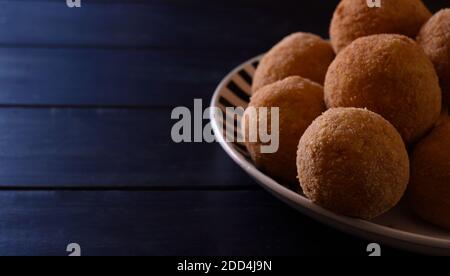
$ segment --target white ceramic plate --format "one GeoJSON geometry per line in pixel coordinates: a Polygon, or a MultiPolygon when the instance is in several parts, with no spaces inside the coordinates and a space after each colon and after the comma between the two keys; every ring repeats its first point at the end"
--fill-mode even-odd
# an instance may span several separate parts
{"type": "MultiPolygon", "coordinates": [[[[371,241],[380,243],[403,249],[427,254],[440,255],[450,255],[450,232],[435,227],[415,217],[404,204],[400,204],[396,208],[372,221],[368,221],[337,215],[322,208],[312,203],[304,196],[281,185],[257,169],[250,160],[244,146],[238,143],[231,143],[223,141],[224,133],[220,118],[211,117],[212,127],[217,138],[228,155],[245,171],[267,190],[278,198],[304,214],[333,227],[348,233],[353,234],[371,241]]],[[[250,88],[253,75],[261,56],[259,56],[240,65],[227,76],[223,80],[217,88],[212,99],[211,107],[218,107],[225,111],[225,107],[246,107],[248,103],[251,92],[250,88]]]]}

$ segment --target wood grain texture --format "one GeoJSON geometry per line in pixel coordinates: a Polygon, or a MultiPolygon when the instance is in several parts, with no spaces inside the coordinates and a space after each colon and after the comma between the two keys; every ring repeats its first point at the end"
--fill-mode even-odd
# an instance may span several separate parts
{"type": "Polygon", "coordinates": [[[48,45],[98,47],[158,47],[184,49],[224,49],[228,50],[252,49],[261,51],[272,45],[273,40],[277,40],[289,33],[300,30],[306,30],[324,35],[328,34],[328,22],[335,5],[317,5],[305,0],[300,6],[296,1],[282,0],[273,5],[272,1],[172,1],[84,1],[83,7],[78,9],[66,8],[65,1],[55,1],[1,1],[0,44],[48,45]],[[308,16],[301,16],[304,10],[308,10],[308,16]]]}
{"type": "Polygon", "coordinates": [[[175,144],[171,138],[171,129],[176,120],[170,120],[171,110],[167,109],[142,110],[104,109],[37,108],[39,109],[0,108],[0,187],[83,187],[88,188],[111,187],[134,188],[151,187],[155,189],[185,189],[191,187],[210,187],[217,188],[242,186],[253,187],[254,183],[245,173],[232,162],[218,144],[196,143],[175,144]]]}
{"type": "MultiPolygon", "coordinates": [[[[267,50],[280,39],[291,32],[299,30],[306,24],[305,29],[327,31],[327,24],[310,27],[310,19],[294,16],[293,1],[283,1],[287,3],[273,8],[268,1],[229,2],[197,1],[179,1],[105,1],[85,2],[82,9],[68,9],[62,1],[0,1],[0,88],[0,105],[22,105],[145,106],[150,107],[188,105],[195,98],[201,98],[208,102],[219,81],[235,66],[267,50]]],[[[325,16],[326,12],[316,7],[310,11],[325,16]]]]}
{"type": "Polygon", "coordinates": [[[133,51],[123,50],[19,48],[0,48],[0,105],[39,105],[56,106],[60,105],[91,106],[112,106],[133,107],[137,106],[152,107],[173,107],[181,105],[186,106],[192,105],[195,98],[203,99],[207,106],[216,87],[223,77],[235,66],[250,57],[253,53],[246,51],[233,52],[195,51],[186,52],[178,50],[133,51]]]}
{"type": "MultiPolygon", "coordinates": [[[[309,31],[327,37],[329,19],[338,0],[322,6],[310,1],[301,2],[282,0],[275,5],[270,1],[204,1],[197,0],[189,1],[174,0],[116,1],[107,0],[85,1],[82,9],[68,9],[63,0],[39,1],[16,1],[2,0],[0,6],[0,105],[27,105],[140,106],[173,106],[190,104],[193,98],[209,99],[218,83],[232,68],[246,60],[264,52],[286,35],[296,31],[309,31]]],[[[442,1],[430,1],[431,5],[442,7],[442,1]]]]}
{"type": "MultiPolygon", "coordinates": [[[[231,192],[209,192],[205,191],[189,192],[52,192],[4,192],[0,193],[0,255],[69,255],[65,251],[67,244],[75,242],[81,245],[83,255],[235,255],[271,255],[367,255],[366,248],[367,243],[323,226],[303,216],[281,203],[264,192],[241,191],[231,192]]],[[[383,247],[383,255],[405,253],[383,247]]]]}
{"type": "MultiPolygon", "coordinates": [[[[326,4],[314,1],[279,0],[275,3],[271,0],[218,1],[196,0],[84,0],[82,9],[67,9],[64,0],[0,0],[0,45],[50,46],[71,47],[167,48],[204,50],[221,49],[226,51],[248,49],[253,50],[258,53],[265,51],[285,35],[298,31],[312,32],[327,38],[330,19],[339,0],[327,0],[326,4]]],[[[436,11],[446,6],[446,0],[426,0],[431,10],[436,11]]]]}

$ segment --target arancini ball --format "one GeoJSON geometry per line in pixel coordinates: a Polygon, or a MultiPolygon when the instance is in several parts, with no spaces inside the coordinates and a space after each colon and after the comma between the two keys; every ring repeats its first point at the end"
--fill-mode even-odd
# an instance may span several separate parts
{"type": "Polygon", "coordinates": [[[443,105],[447,106],[450,105],[450,9],[443,9],[434,15],[423,27],[419,33],[417,40],[424,50],[427,55],[433,63],[439,77],[443,96],[443,105]]]}
{"type": "Polygon", "coordinates": [[[379,115],[365,109],[351,108],[335,108],[327,111],[321,116],[317,118],[305,132],[299,143],[297,157],[298,173],[301,187],[306,196],[313,202],[329,210],[339,214],[358,218],[371,219],[384,213],[396,205],[402,197],[407,187],[409,179],[409,161],[407,151],[400,135],[390,123],[379,115]]]}
{"type": "Polygon", "coordinates": [[[326,77],[324,89],[326,106],[330,108],[337,107],[353,107],[366,108],[382,116],[395,126],[407,144],[412,144],[420,138],[431,129],[441,114],[441,93],[438,77],[433,65],[419,45],[410,38],[400,35],[383,34],[360,38],[356,40],[342,51],[331,64],[326,77]]]}
{"type": "Polygon", "coordinates": [[[447,117],[446,121],[441,121],[431,134],[417,144],[411,156],[411,181],[408,189],[407,196],[412,210],[423,219],[432,223],[450,230],[450,119],[447,117]]]}
{"type": "MultiPolygon", "coordinates": [[[[274,153],[262,153],[261,150],[262,143],[259,136],[257,141],[249,141],[249,126],[254,125],[255,121],[259,121],[261,117],[249,116],[249,108],[246,109],[243,118],[244,137],[246,137],[245,144],[256,166],[270,176],[288,186],[297,184],[296,173],[296,151],[299,140],[303,133],[313,120],[319,116],[326,109],[323,100],[323,87],[309,80],[297,76],[293,76],[264,87],[254,95],[252,96],[249,107],[259,108],[262,107],[279,107],[279,149],[274,153]]],[[[272,129],[270,125],[267,130],[274,131],[278,131],[272,129]]],[[[267,122],[271,122],[271,118],[269,114],[267,122]]]]}
{"type": "Polygon", "coordinates": [[[335,57],[335,55],[330,43],[315,35],[307,33],[295,33],[285,38],[270,50],[262,59],[255,73],[253,81],[252,90],[254,93],[264,86],[286,78],[292,76],[300,76],[311,80],[322,85],[327,71],[328,67],[335,57]]]}
{"type": "Polygon", "coordinates": [[[333,16],[330,28],[330,37],[334,50],[338,53],[356,39],[362,37],[377,34],[400,34],[415,38],[423,24],[431,17],[431,13],[421,0],[381,0],[381,7],[369,7],[367,0],[342,0],[336,9],[333,16]]]}

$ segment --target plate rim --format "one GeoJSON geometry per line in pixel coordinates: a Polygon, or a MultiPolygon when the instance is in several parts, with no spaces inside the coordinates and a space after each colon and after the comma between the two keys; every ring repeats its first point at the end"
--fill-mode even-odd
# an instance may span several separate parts
{"type": "MultiPolygon", "coordinates": [[[[214,108],[210,108],[210,121],[216,139],[227,154],[248,174],[256,180],[261,186],[280,199],[306,215],[327,225],[348,233],[357,235],[361,237],[374,236],[383,240],[388,239],[395,243],[408,243],[404,246],[396,246],[411,250],[411,247],[417,246],[427,248],[431,248],[450,253],[450,240],[423,235],[378,224],[374,222],[338,215],[319,206],[314,204],[305,197],[292,191],[278,183],[274,180],[260,171],[250,162],[245,159],[230,145],[233,144],[224,140],[219,129],[219,124],[214,115],[214,108]]],[[[218,107],[219,100],[221,92],[231,79],[235,75],[246,66],[254,63],[260,61],[264,54],[261,54],[242,63],[237,66],[223,78],[215,90],[210,103],[210,107],[218,107]]]]}

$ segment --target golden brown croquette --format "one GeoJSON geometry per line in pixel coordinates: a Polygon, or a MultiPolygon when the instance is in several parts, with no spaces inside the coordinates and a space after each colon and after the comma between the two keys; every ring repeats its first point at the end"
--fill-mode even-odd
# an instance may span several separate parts
{"type": "Polygon", "coordinates": [[[290,76],[300,76],[309,79],[322,85],[328,68],[335,56],[330,43],[315,35],[307,33],[296,33],[287,37],[271,49],[262,59],[255,73],[253,82],[252,91],[254,93],[264,86],[286,78],[290,76]]]}
{"type": "Polygon", "coordinates": [[[450,103],[450,9],[444,9],[435,14],[423,27],[418,35],[417,40],[433,63],[439,77],[443,96],[443,105],[447,107],[450,103]]]}
{"type": "Polygon", "coordinates": [[[415,142],[431,129],[439,117],[441,110],[441,94],[438,77],[433,65],[427,57],[421,47],[413,40],[405,36],[399,35],[384,34],[365,37],[357,39],[339,54],[331,65],[327,73],[324,89],[327,107],[353,107],[366,108],[381,115],[395,126],[407,144],[415,142]]]}
{"type": "MultiPolygon", "coordinates": [[[[263,145],[259,138],[257,142],[246,141],[246,146],[253,160],[257,167],[275,179],[285,184],[296,184],[296,151],[299,139],[305,130],[311,123],[316,118],[326,109],[323,100],[323,87],[320,85],[306,79],[299,77],[290,77],[283,80],[264,87],[256,94],[252,96],[249,107],[279,107],[279,150],[275,153],[261,153],[261,145],[263,145]]],[[[255,119],[248,115],[248,108],[244,114],[246,137],[249,137],[249,119],[255,119]]],[[[271,118],[266,120],[270,122],[271,118]]]]}
{"type": "Polygon", "coordinates": [[[365,0],[342,0],[335,11],[332,20],[330,28],[330,36],[333,47],[336,52],[340,52],[344,48],[356,39],[362,37],[377,34],[402,34],[410,37],[415,38],[423,24],[431,17],[431,13],[426,7],[421,0],[382,0],[380,8],[370,8],[365,0]]]}
{"type": "Polygon", "coordinates": [[[411,157],[411,180],[407,195],[412,209],[417,214],[424,219],[434,224],[450,230],[450,118],[447,117],[446,120],[442,120],[432,133],[416,145],[411,157]]]}
{"type": "Polygon", "coordinates": [[[297,161],[299,180],[305,194],[311,201],[327,209],[340,214],[358,218],[371,219],[387,211],[396,205],[405,192],[409,179],[409,161],[406,149],[401,137],[394,127],[380,115],[364,109],[350,108],[337,108],[329,110],[315,120],[302,137],[298,146],[297,161]]]}

